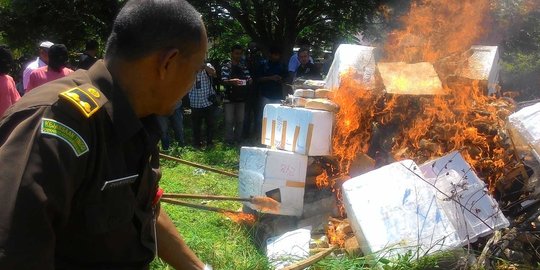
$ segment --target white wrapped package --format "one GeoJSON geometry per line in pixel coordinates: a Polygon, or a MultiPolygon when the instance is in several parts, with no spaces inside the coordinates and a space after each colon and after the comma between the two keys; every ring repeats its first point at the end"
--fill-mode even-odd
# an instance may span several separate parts
{"type": "MultiPolygon", "coordinates": [[[[272,212],[274,214],[301,216],[303,211],[303,203],[305,183],[307,168],[307,156],[305,156],[285,151],[262,148],[250,147],[242,147],[240,155],[239,186],[239,195],[243,198],[248,198],[251,196],[265,196],[270,197],[282,204],[278,213],[272,212]]],[[[245,201],[245,205],[253,209],[257,208],[250,203],[245,201]]]]}
{"type": "Polygon", "coordinates": [[[509,226],[509,222],[505,217],[499,208],[497,203],[488,193],[484,182],[479,179],[474,171],[470,166],[463,158],[459,152],[455,151],[442,157],[423,164],[420,168],[427,181],[438,188],[442,192],[436,191],[440,206],[444,211],[458,233],[462,245],[474,242],[480,237],[493,233],[494,230],[505,228],[509,226]]]}
{"type": "Polygon", "coordinates": [[[497,92],[497,86],[499,82],[499,54],[497,46],[487,46],[473,45],[470,49],[471,56],[467,60],[466,64],[460,68],[459,72],[460,76],[475,80],[483,81],[487,81],[488,93],[491,94],[497,92]]]}
{"type": "Polygon", "coordinates": [[[308,156],[322,156],[331,155],[333,124],[335,115],[331,112],[319,110],[314,110],[302,108],[293,108],[276,104],[269,104],[265,106],[263,114],[263,123],[261,137],[262,144],[308,156]]]}
{"type": "Polygon", "coordinates": [[[415,256],[421,256],[437,251],[450,249],[460,245],[460,240],[457,233],[443,210],[438,207],[436,195],[432,187],[423,180],[417,165],[410,159],[388,165],[346,181],[342,186],[344,201],[344,205],[353,229],[362,249],[365,254],[378,253],[382,256],[392,258],[410,251],[415,256]]]}
{"type": "Polygon", "coordinates": [[[307,258],[309,255],[309,246],[311,239],[311,228],[309,227],[288,232],[282,235],[267,239],[267,256],[271,265],[276,269],[281,269],[303,259],[307,258]]]}
{"type": "Polygon", "coordinates": [[[333,62],[325,79],[325,87],[332,90],[339,88],[342,75],[350,70],[354,73],[354,77],[362,84],[369,89],[372,89],[376,87],[376,72],[375,47],[371,47],[349,44],[341,44],[336,51],[333,62]]]}
{"type": "Polygon", "coordinates": [[[512,114],[508,118],[508,124],[511,135],[518,149],[526,149],[534,154],[536,158],[540,161],[540,103],[536,103],[536,104],[526,107],[512,114]]]}

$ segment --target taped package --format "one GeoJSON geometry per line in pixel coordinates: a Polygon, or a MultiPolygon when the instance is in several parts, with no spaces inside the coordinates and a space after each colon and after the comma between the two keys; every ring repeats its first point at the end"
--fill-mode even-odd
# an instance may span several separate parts
{"type": "Polygon", "coordinates": [[[371,47],[351,44],[341,44],[336,51],[334,59],[325,80],[325,88],[332,90],[339,88],[342,76],[348,72],[352,72],[352,77],[358,82],[363,85],[368,89],[372,89],[376,88],[376,72],[375,47],[371,47]]]}
{"type": "Polygon", "coordinates": [[[364,254],[378,254],[387,258],[392,258],[412,252],[412,257],[421,256],[437,251],[450,249],[460,245],[459,236],[443,210],[438,207],[436,195],[432,187],[425,182],[418,176],[421,172],[413,161],[405,160],[382,167],[346,181],[342,187],[345,208],[355,235],[364,254]]]}
{"type": "Polygon", "coordinates": [[[509,222],[503,214],[494,198],[490,195],[484,182],[480,180],[470,165],[464,159],[459,152],[454,151],[440,158],[432,160],[420,166],[421,171],[427,181],[438,189],[437,194],[439,205],[445,212],[456,230],[459,236],[462,245],[475,242],[478,238],[491,234],[494,230],[498,230],[509,226],[509,222]]]}
{"type": "Polygon", "coordinates": [[[294,152],[302,155],[313,156],[324,156],[331,155],[334,114],[331,112],[320,110],[314,110],[302,108],[293,108],[276,104],[269,104],[264,107],[262,126],[261,143],[270,147],[294,152]]]}
{"type": "MultiPolygon", "coordinates": [[[[242,147],[240,152],[239,177],[239,195],[243,198],[248,198],[251,196],[264,196],[269,197],[281,203],[279,211],[270,213],[275,214],[294,216],[301,216],[303,211],[303,203],[307,165],[307,156],[301,155],[286,151],[252,147],[242,147]]],[[[253,209],[258,209],[248,201],[243,204],[253,209]]]]}
{"type": "Polygon", "coordinates": [[[507,126],[515,146],[520,153],[525,154],[532,153],[540,163],[540,103],[536,103],[536,104],[522,108],[522,109],[512,114],[508,118],[508,122],[507,126]]]}
{"type": "Polygon", "coordinates": [[[458,152],[453,152],[419,166],[410,160],[396,162],[353,178],[342,184],[344,205],[353,229],[364,253],[384,253],[388,258],[413,252],[413,256],[422,256],[437,251],[449,250],[474,242],[479,238],[509,226],[509,222],[502,213],[497,203],[488,193],[485,185],[476,175],[471,167],[458,152]],[[385,195],[381,196],[382,191],[385,195]]]}

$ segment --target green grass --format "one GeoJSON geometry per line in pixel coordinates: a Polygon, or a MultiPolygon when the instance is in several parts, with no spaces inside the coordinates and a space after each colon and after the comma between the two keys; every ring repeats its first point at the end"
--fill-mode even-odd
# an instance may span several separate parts
{"type": "MultiPolygon", "coordinates": [[[[258,250],[252,239],[251,228],[235,223],[221,214],[162,203],[162,207],[166,210],[191,249],[205,262],[210,264],[216,269],[247,270],[270,269],[264,251],[258,250]]],[[[161,182],[161,186],[166,192],[225,195],[237,196],[237,179],[202,170],[170,161],[161,160],[163,176],[161,182]]],[[[370,269],[377,264],[384,269],[430,269],[437,268],[437,257],[426,257],[416,260],[410,256],[403,256],[393,261],[382,259],[375,260],[364,257],[330,256],[314,265],[311,269],[320,270],[370,269]]],[[[234,172],[238,170],[239,149],[225,146],[219,141],[214,148],[209,149],[197,150],[190,147],[173,148],[167,153],[187,160],[234,172]]],[[[232,202],[191,200],[198,203],[204,202],[208,205],[235,210],[241,207],[240,203],[232,202]]],[[[157,258],[151,265],[151,269],[172,269],[157,258]]]]}
{"type": "MultiPolygon", "coordinates": [[[[251,241],[250,228],[235,223],[221,214],[162,203],[162,207],[166,210],[191,249],[205,262],[209,263],[216,269],[268,269],[265,255],[256,249],[255,245],[251,241]]],[[[186,193],[196,194],[237,195],[237,179],[202,170],[168,161],[162,161],[162,170],[163,174],[160,186],[167,192],[186,193]]],[[[219,142],[214,149],[206,150],[195,150],[189,147],[171,150],[171,154],[192,161],[232,171],[237,171],[239,150],[222,146],[219,142]]],[[[207,205],[236,210],[242,207],[240,203],[231,202],[207,201],[207,205]]],[[[171,269],[163,262],[157,259],[151,264],[151,269],[171,269]]],[[[203,200],[192,200],[199,203],[203,200]]]]}

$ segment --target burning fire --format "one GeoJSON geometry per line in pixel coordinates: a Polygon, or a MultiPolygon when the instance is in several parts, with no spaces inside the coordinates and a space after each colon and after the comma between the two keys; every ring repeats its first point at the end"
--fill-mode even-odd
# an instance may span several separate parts
{"type": "MultiPolygon", "coordinates": [[[[458,149],[480,176],[485,178],[492,192],[497,181],[516,164],[505,136],[499,132],[504,129],[505,118],[513,111],[513,104],[506,99],[487,96],[482,89],[483,85],[477,81],[455,79],[459,62],[451,62],[461,58],[481,35],[482,24],[486,21],[489,5],[488,0],[466,0],[462,1],[430,0],[413,3],[410,12],[402,20],[406,26],[390,34],[389,42],[385,45],[386,61],[404,61],[408,63],[427,62],[433,63],[441,80],[446,95],[423,96],[407,95],[386,95],[379,91],[367,89],[355,80],[353,74],[344,74],[341,79],[341,84],[333,99],[340,106],[340,110],[337,114],[335,134],[333,142],[333,154],[338,158],[339,164],[337,170],[342,176],[348,174],[351,164],[359,153],[366,153],[374,147],[380,152],[387,151],[389,158],[373,156],[381,166],[396,160],[412,159],[420,163],[458,149]],[[377,130],[384,139],[374,144],[373,135],[377,130]]],[[[319,187],[329,186],[334,189],[331,178],[336,176],[325,173],[316,178],[319,187]]],[[[406,85],[413,83],[406,81],[406,85]]]]}
{"type": "Polygon", "coordinates": [[[256,219],[255,215],[245,213],[237,212],[223,212],[223,216],[224,215],[229,218],[234,222],[236,223],[248,225],[253,225],[254,223],[255,225],[256,219]]]}

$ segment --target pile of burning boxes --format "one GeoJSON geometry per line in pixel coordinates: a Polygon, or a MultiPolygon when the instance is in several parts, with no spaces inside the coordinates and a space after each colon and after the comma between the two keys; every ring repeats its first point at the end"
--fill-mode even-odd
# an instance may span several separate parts
{"type": "MultiPolygon", "coordinates": [[[[501,212],[496,201],[488,193],[485,185],[457,151],[418,166],[413,160],[399,161],[357,176],[345,182],[342,186],[345,211],[363,254],[376,254],[384,252],[386,258],[412,251],[416,255],[425,255],[436,251],[452,249],[473,242],[478,238],[510,225],[508,221],[501,212]]],[[[309,87],[316,90],[298,90],[290,102],[291,106],[271,103],[264,108],[261,142],[268,148],[245,147],[241,149],[239,180],[239,193],[241,197],[268,196],[282,203],[279,211],[271,214],[294,216],[302,216],[303,212],[307,168],[312,156],[332,156],[332,135],[335,118],[333,106],[309,108],[306,104],[316,97],[325,97],[329,94],[324,90],[318,94],[316,88],[336,88],[339,84],[339,74],[345,70],[353,68],[365,85],[374,84],[377,69],[387,92],[401,94],[439,94],[442,90],[441,83],[432,65],[428,63],[407,64],[403,63],[375,63],[374,48],[355,45],[340,45],[325,83],[308,82],[309,87]],[[429,79],[417,80],[430,83],[413,87],[401,84],[397,76],[422,76],[429,79]],[[406,92],[413,89],[414,93],[406,92]]],[[[492,67],[498,64],[497,47],[473,47],[474,55],[486,55],[492,67]]],[[[482,69],[475,68],[475,79],[484,79],[490,86],[498,77],[498,72],[493,73],[492,68],[482,69]]],[[[296,255],[307,256],[310,250],[300,250],[296,255]]],[[[531,135],[538,141],[540,137],[540,130],[536,129],[537,133],[531,135]]],[[[305,230],[295,236],[304,239],[306,234],[305,230]]],[[[540,117],[540,108],[536,109],[536,117],[540,117]]]]}

